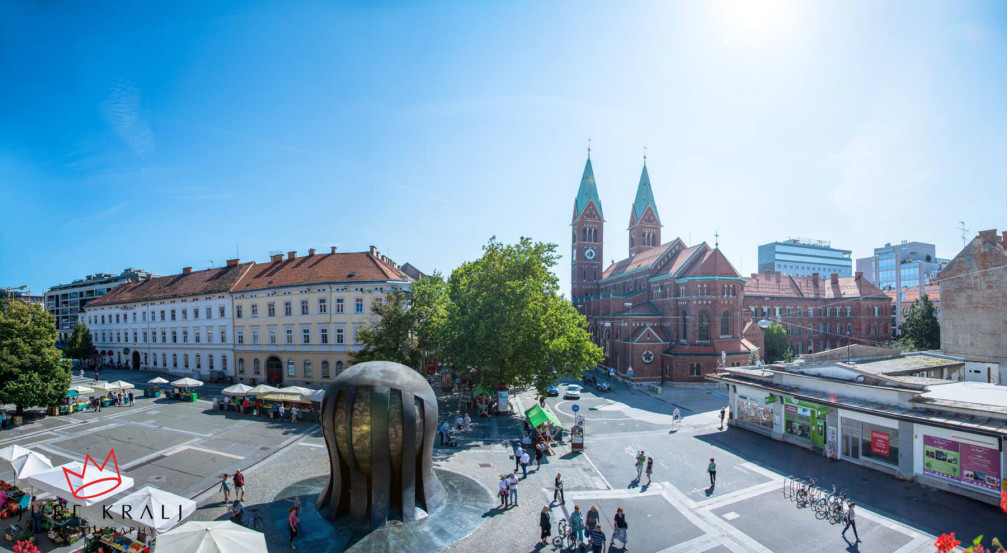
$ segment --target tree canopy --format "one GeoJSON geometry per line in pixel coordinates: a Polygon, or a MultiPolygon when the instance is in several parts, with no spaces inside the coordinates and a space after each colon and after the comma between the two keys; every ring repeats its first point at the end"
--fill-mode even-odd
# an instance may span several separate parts
{"type": "Polygon", "coordinates": [[[585,368],[595,366],[603,357],[602,350],[592,342],[586,328],[586,319],[565,299],[558,294],[558,279],[550,270],[557,262],[556,245],[536,242],[524,237],[515,245],[504,245],[493,237],[485,247],[481,258],[464,264],[453,272],[448,283],[449,302],[442,336],[445,351],[454,362],[473,369],[478,383],[489,388],[501,384],[517,386],[537,385],[543,393],[546,387],[564,376],[578,376],[585,368]]]}
{"type": "Polygon", "coordinates": [[[93,343],[91,334],[85,322],[78,320],[71,335],[68,339],[65,351],[67,356],[73,359],[84,360],[92,358],[97,354],[97,350],[93,343]]]}
{"type": "Polygon", "coordinates": [[[54,405],[66,395],[71,380],[70,363],[55,346],[58,335],[53,316],[43,309],[41,305],[30,305],[24,302],[15,301],[0,304],[0,403],[15,405],[20,415],[26,407],[54,405]]]}
{"type": "Polygon", "coordinates": [[[901,341],[904,347],[911,350],[932,350],[940,348],[940,328],[935,308],[928,295],[926,293],[909,307],[900,328],[902,335],[901,341]]]}

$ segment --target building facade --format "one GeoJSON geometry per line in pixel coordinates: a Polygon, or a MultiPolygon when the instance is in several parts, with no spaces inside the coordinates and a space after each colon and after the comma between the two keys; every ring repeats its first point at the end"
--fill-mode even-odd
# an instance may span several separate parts
{"type": "Polygon", "coordinates": [[[45,292],[45,308],[55,317],[57,329],[59,333],[59,345],[63,344],[68,339],[88,302],[101,297],[116,287],[126,282],[136,282],[153,275],[140,269],[128,268],[118,275],[103,273],[88,275],[82,279],[76,280],[69,284],[57,285],[45,292]]]}
{"type": "Polygon", "coordinates": [[[373,324],[378,318],[370,309],[375,302],[381,303],[389,292],[411,289],[411,280],[393,261],[382,255],[372,246],[369,252],[337,253],[336,248],[327,254],[316,254],[315,250],[299,257],[296,252],[272,256],[269,263],[257,264],[232,288],[236,382],[250,384],[266,383],[278,386],[296,385],[317,388],[330,381],[351,363],[351,353],[360,349],[357,332],[361,326],[373,324]]]}
{"type": "Polygon", "coordinates": [[[743,304],[753,320],[767,319],[781,324],[786,331],[788,343],[796,355],[819,352],[852,344],[877,344],[890,341],[890,323],[891,299],[857,272],[853,277],[841,277],[834,273],[828,279],[822,279],[816,274],[804,277],[783,275],[776,273],[753,274],[746,280],[743,304]]]}
{"type": "Polygon", "coordinates": [[[138,282],[125,283],[91,302],[85,307],[85,315],[95,345],[104,362],[129,368],[159,371],[196,378],[233,377],[235,373],[230,290],[253,266],[233,258],[223,267],[200,271],[184,268],[180,274],[160,277],[148,277],[138,282]]]}
{"type": "Polygon", "coordinates": [[[745,281],[716,246],[712,248],[705,243],[689,246],[679,239],[662,242],[661,224],[646,164],[643,169],[629,217],[628,237],[629,257],[603,267],[604,218],[592,164],[588,158],[574,203],[572,222],[571,298],[574,305],[588,319],[588,330],[604,351],[606,365],[616,369],[621,376],[638,382],[699,381],[722,365],[747,365],[750,354],[762,346],[762,333],[745,315],[742,302],[745,281]]]}
{"type": "Polygon", "coordinates": [[[800,239],[790,239],[758,246],[758,273],[778,273],[789,276],[810,276],[814,274],[826,275],[837,274],[841,277],[852,277],[852,251],[832,248],[830,243],[822,240],[800,239]]]}
{"type": "Polygon", "coordinates": [[[941,272],[940,286],[943,307],[941,317],[941,349],[948,354],[962,357],[979,365],[972,370],[987,373],[981,380],[988,382],[994,381],[992,373],[1000,372],[995,381],[1007,383],[1007,230],[1000,234],[995,230],[986,230],[979,233],[941,272]]]}
{"type": "MultiPolygon", "coordinates": [[[[910,306],[920,297],[937,286],[938,274],[949,260],[936,257],[935,246],[927,243],[903,241],[895,246],[887,242],[884,247],[874,249],[874,254],[870,257],[857,259],[857,271],[863,273],[864,277],[880,289],[893,300],[891,315],[892,323],[892,337],[899,337],[899,327],[910,306]]],[[[928,295],[940,314],[940,294],[936,297],[928,295]]]]}

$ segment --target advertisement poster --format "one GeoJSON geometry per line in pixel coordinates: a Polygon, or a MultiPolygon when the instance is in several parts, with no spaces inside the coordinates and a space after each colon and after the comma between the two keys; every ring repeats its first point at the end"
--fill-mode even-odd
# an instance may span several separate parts
{"type": "Polygon", "coordinates": [[[965,443],[960,443],[961,463],[961,482],[967,484],[986,489],[999,491],[1001,487],[1000,452],[998,450],[965,443]]]}
{"type": "Polygon", "coordinates": [[[923,441],[924,445],[924,473],[960,481],[959,442],[951,440],[924,435],[923,441]]]}
{"type": "Polygon", "coordinates": [[[871,430],[871,452],[878,455],[886,457],[890,456],[890,434],[875,430],[871,430]]]}

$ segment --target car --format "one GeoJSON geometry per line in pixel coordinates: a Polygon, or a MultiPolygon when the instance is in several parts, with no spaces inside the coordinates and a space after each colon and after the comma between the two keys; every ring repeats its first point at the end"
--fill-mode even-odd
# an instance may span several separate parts
{"type": "Polygon", "coordinates": [[[551,397],[555,397],[559,395],[559,392],[557,386],[553,385],[552,385],[547,388],[547,396],[551,397]]]}
{"type": "Polygon", "coordinates": [[[578,385],[568,385],[564,394],[564,399],[580,399],[581,395],[581,387],[578,385]]]}

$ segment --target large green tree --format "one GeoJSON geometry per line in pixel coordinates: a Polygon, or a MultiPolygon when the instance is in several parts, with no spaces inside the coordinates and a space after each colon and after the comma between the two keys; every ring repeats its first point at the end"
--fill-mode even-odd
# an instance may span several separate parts
{"type": "Polygon", "coordinates": [[[63,358],[62,354],[55,346],[58,335],[53,316],[43,309],[41,305],[30,305],[24,302],[14,301],[0,305],[0,404],[14,404],[21,415],[26,407],[53,405],[65,396],[70,385],[70,361],[63,358]]]}
{"type": "Polygon", "coordinates": [[[900,327],[902,335],[902,345],[908,349],[915,350],[934,350],[940,348],[940,327],[935,308],[928,295],[925,294],[910,306],[900,327]]]}
{"type": "MultiPolygon", "coordinates": [[[[764,355],[766,364],[784,360],[788,358],[787,352],[790,348],[786,336],[786,332],[783,326],[777,323],[773,323],[772,325],[764,329],[764,355]]],[[[792,358],[792,352],[789,357],[792,358]]]]}
{"type": "Polygon", "coordinates": [[[444,348],[452,361],[474,370],[477,382],[485,387],[537,385],[541,391],[562,376],[578,376],[587,367],[593,367],[604,358],[602,350],[592,342],[586,328],[586,321],[569,302],[558,294],[558,278],[549,270],[557,264],[556,245],[537,242],[523,237],[518,244],[506,245],[492,238],[485,247],[481,258],[464,264],[452,273],[448,286],[450,299],[443,334],[444,348]]]}
{"type": "Polygon", "coordinates": [[[93,343],[91,334],[85,322],[78,320],[71,335],[67,340],[66,355],[72,359],[84,360],[89,359],[97,355],[97,350],[93,343]]]}

